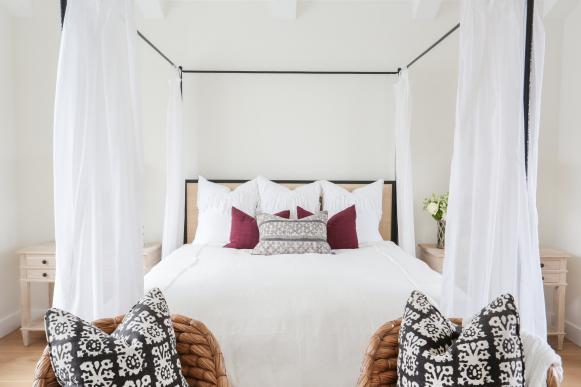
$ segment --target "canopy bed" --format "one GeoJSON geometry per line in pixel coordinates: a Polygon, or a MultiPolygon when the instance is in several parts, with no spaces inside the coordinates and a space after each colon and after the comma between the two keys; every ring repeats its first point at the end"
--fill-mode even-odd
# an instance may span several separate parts
{"type": "MultiPolygon", "coordinates": [[[[208,325],[219,341],[223,351],[230,381],[234,386],[352,386],[356,383],[363,354],[373,331],[385,321],[399,317],[408,294],[418,287],[438,300],[440,277],[421,261],[413,259],[392,241],[397,237],[394,181],[384,182],[382,198],[382,212],[379,229],[384,241],[359,244],[359,249],[337,250],[332,255],[306,254],[269,255],[251,255],[251,251],[226,248],[221,246],[196,244],[198,181],[189,179],[186,183],[185,226],[186,244],[169,255],[145,277],[145,290],[158,287],[164,292],[171,310],[175,313],[194,316],[208,325]]],[[[368,186],[369,181],[338,181],[337,185],[349,191],[368,186]]],[[[281,185],[296,189],[312,181],[278,181],[281,185]]],[[[244,181],[213,181],[232,189],[240,186],[244,181]]]]}
{"type": "MultiPolygon", "coordinates": [[[[360,362],[370,336],[383,322],[399,318],[410,292],[418,289],[444,305],[448,315],[466,317],[503,291],[513,291],[523,313],[523,326],[541,338],[547,333],[538,299],[541,288],[535,206],[539,92],[543,64],[537,63],[544,50],[533,38],[534,0],[518,3],[499,2],[489,8],[472,0],[463,12],[461,22],[469,27],[461,38],[461,64],[454,159],[451,178],[450,256],[442,277],[414,257],[415,253],[410,136],[411,107],[408,68],[461,27],[456,25],[410,63],[396,71],[209,70],[182,69],[141,33],[137,35],[177,70],[177,79],[172,82],[168,109],[167,142],[168,147],[163,260],[145,276],[145,289],[161,288],[173,312],[205,321],[221,343],[230,378],[234,386],[351,386],[356,384],[360,362]],[[379,200],[370,209],[355,200],[348,205],[357,209],[357,248],[331,250],[326,238],[295,234],[291,242],[324,243],[328,253],[256,254],[256,249],[228,248],[222,238],[211,243],[199,238],[202,217],[200,184],[213,184],[219,193],[228,194],[250,183],[242,180],[186,180],[184,196],[182,156],[182,76],[196,73],[330,75],[397,75],[395,127],[396,139],[396,181],[382,183],[379,200]],[[495,195],[490,211],[507,210],[506,224],[513,231],[509,243],[495,245],[494,233],[462,234],[481,219],[483,231],[500,230],[495,218],[477,217],[475,193],[463,188],[477,185],[474,179],[482,177],[481,185],[495,195]],[[496,282],[492,255],[485,256],[486,271],[480,272],[477,257],[469,254],[477,244],[487,244],[500,249],[510,273],[496,282]],[[377,238],[361,239],[359,222],[366,210],[378,216],[370,228],[377,238]],[[487,152],[495,152],[499,142],[503,157],[493,158],[494,174],[488,173],[487,152]],[[488,34],[490,24],[501,32],[523,20],[515,34],[488,34]],[[490,57],[483,58],[470,47],[482,43],[490,57]],[[498,108],[503,114],[496,114],[495,97],[515,109],[498,108]],[[502,78],[496,77],[506,57],[509,71],[502,78]],[[482,65],[490,81],[478,82],[482,65]],[[507,128],[509,141],[502,141],[506,133],[490,128],[507,128]],[[494,188],[502,184],[511,188],[505,191],[494,188]],[[491,279],[485,284],[477,277],[491,279]]],[[[107,87],[103,93],[89,94],[99,108],[71,120],[69,114],[83,90],[82,74],[72,71],[79,63],[69,60],[67,50],[62,50],[55,118],[55,192],[57,227],[57,288],[54,304],[65,309],[72,309],[88,317],[122,309],[140,293],[141,279],[124,259],[138,246],[141,158],[133,61],[135,29],[127,2],[124,19],[111,21],[121,25],[116,34],[95,34],[110,43],[114,37],[121,38],[124,57],[96,54],[95,73],[103,66],[107,87]],[[101,287],[115,281],[95,296],[76,274],[84,268],[73,259],[78,253],[88,260],[108,260],[117,278],[102,281],[103,269],[92,279],[101,287]],[[67,141],[73,129],[89,120],[87,139],[99,140],[86,156],[77,154],[81,145],[67,141]],[[91,184],[103,180],[110,189],[105,196],[86,189],[84,170],[68,171],[67,165],[77,166],[76,157],[87,160],[91,184]],[[91,118],[98,123],[101,116],[114,118],[109,127],[114,146],[100,138],[91,118]],[[124,223],[109,230],[106,216],[127,204],[130,208],[124,223]],[[111,148],[111,158],[120,160],[121,172],[89,156],[111,148]],[[97,219],[104,211],[106,220],[87,232],[74,221],[90,218],[85,211],[97,219]],[[127,231],[111,239],[124,243],[91,245],[95,241],[116,229],[127,231]],[[109,103],[109,93],[125,97],[121,115],[109,103]],[[93,302],[111,301],[103,308],[83,304],[79,288],[93,298],[93,302]],[[74,206],[78,189],[98,206],[74,206]],[[127,274],[131,288],[120,301],[110,293],[121,292],[127,274]],[[133,76],[120,78],[115,65],[125,68],[133,76]],[[133,150],[128,155],[118,151],[126,148],[133,150]]],[[[263,224],[272,223],[283,229],[306,229],[309,222],[319,225],[328,221],[325,189],[316,199],[317,206],[303,220],[288,217],[300,208],[280,208],[290,214],[266,213],[276,218],[263,221],[255,200],[245,213],[262,235],[263,224]]],[[[211,223],[228,229],[237,209],[231,202],[220,202],[212,208],[227,218],[211,223]]],[[[350,196],[380,182],[342,181],[330,183],[350,196]]],[[[64,45],[92,57],[92,53],[71,35],[65,22],[64,45]]],[[[280,185],[298,191],[312,181],[279,181],[280,185]]],[[[273,235],[268,242],[288,242],[287,234],[273,235]]],[[[73,6],[79,20],[87,16],[73,6]]],[[[73,26],[81,29],[83,24],[75,19],[73,26]]],[[[211,194],[206,194],[206,201],[214,200],[211,194]]],[[[114,8],[112,0],[103,2],[114,8]]]]}

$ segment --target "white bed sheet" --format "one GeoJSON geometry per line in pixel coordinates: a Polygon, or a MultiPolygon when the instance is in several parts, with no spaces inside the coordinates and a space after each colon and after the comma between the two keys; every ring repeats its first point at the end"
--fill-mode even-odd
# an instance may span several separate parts
{"type": "Polygon", "coordinates": [[[412,257],[391,242],[378,242],[353,250],[341,250],[331,255],[293,255],[253,256],[247,251],[208,246],[186,245],[177,250],[150,271],[145,278],[146,290],[159,286],[167,298],[171,312],[188,316],[204,322],[217,338],[223,351],[228,376],[233,387],[327,387],[354,386],[358,377],[363,355],[372,334],[384,322],[401,317],[407,298],[413,289],[420,289],[438,303],[441,281],[441,277],[421,261],[412,257]]]}

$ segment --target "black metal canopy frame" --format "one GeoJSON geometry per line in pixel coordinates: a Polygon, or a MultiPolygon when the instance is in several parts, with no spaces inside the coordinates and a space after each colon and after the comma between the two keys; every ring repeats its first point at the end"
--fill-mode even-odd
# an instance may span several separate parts
{"type": "MultiPolygon", "coordinates": [[[[179,69],[180,72],[186,74],[188,73],[193,74],[298,74],[333,75],[398,75],[402,69],[400,68],[390,71],[325,71],[303,70],[208,70],[184,69],[180,66],[176,66],[174,62],[170,59],[139,31],[138,30],[138,35],[159,54],[164,59],[171,65],[179,69]]],[[[407,68],[410,67],[444,40],[460,27],[460,24],[457,24],[434,43],[407,64],[407,68]]]]}
{"type": "MultiPolygon", "coordinates": [[[[139,31],[137,31],[138,36],[172,66],[179,71],[180,83],[180,87],[183,94],[182,77],[183,74],[293,74],[304,75],[308,74],[319,75],[398,75],[402,69],[399,68],[395,71],[320,71],[298,70],[208,70],[184,69],[176,64],[139,31]]],[[[525,159],[525,169],[528,173],[529,135],[530,78],[532,53],[532,43],[534,7],[534,0],[522,0],[527,2],[525,49],[524,78],[523,94],[524,104],[524,137],[525,159]]],[[[443,41],[447,38],[461,26],[459,22],[425,50],[407,64],[407,68],[409,68],[443,41]]],[[[66,11],[67,0],[60,0],[61,10],[61,25],[63,25],[66,11]]]]}

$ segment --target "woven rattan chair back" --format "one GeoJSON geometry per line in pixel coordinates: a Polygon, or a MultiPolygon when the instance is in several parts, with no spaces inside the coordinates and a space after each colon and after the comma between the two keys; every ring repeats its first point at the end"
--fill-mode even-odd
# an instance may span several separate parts
{"type": "MultiPolygon", "coordinates": [[[[176,337],[177,347],[182,367],[182,373],[186,378],[190,387],[229,387],[222,353],[216,339],[203,323],[180,315],[173,315],[172,321],[176,337]]],[[[44,351],[36,366],[33,387],[55,387],[59,386],[50,362],[48,346],[44,351]]],[[[94,325],[110,335],[122,321],[123,316],[94,321],[94,325]]]]}
{"type": "MultiPolygon", "coordinates": [[[[373,335],[367,348],[361,368],[361,372],[357,383],[357,387],[395,387],[397,383],[397,363],[399,339],[399,335],[401,320],[399,319],[383,324],[373,335]]],[[[554,368],[549,368],[547,375],[547,387],[558,387],[559,385],[554,368]]],[[[457,324],[461,324],[461,319],[451,319],[451,321],[457,324]]]]}

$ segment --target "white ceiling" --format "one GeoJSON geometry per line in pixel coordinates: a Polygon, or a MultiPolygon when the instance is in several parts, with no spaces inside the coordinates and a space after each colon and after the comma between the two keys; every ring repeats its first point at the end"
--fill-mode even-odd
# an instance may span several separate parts
{"type": "MultiPolygon", "coordinates": [[[[381,71],[396,70],[410,61],[458,23],[459,8],[457,2],[442,1],[436,16],[428,19],[413,18],[409,1],[299,1],[296,20],[280,20],[272,18],[269,2],[262,1],[205,1],[172,2],[163,19],[137,18],[139,30],[178,64],[190,69],[220,69],[227,66],[239,69],[369,71],[381,71]]],[[[453,34],[417,67],[428,65],[433,69],[454,67],[457,61],[457,34],[453,34]]]]}
{"type": "MultiPolygon", "coordinates": [[[[182,3],[194,3],[207,2],[211,3],[228,2],[271,2],[272,11],[271,13],[274,19],[295,19],[297,16],[297,8],[298,0],[136,0],[142,13],[143,17],[151,19],[159,19],[164,18],[166,13],[171,9],[172,5],[182,3]]],[[[346,2],[362,3],[366,2],[389,3],[406,3],[409,5],[411,14],[414,19],[432,19],[437,17],[442,3],[459,3],[461,0],[342,0],[346,2]]],[[[580,0],[545,0],[543,4],[543,16],[553,18],[565,18],[578,4],[580,0]]],[[[0,4],[3,2],[9,4],[9,8],[16,9],[16,13],[23,14],[23,9],[30,8],[30,0],[0,0],[0,4]]],[[[325,2],[327,3],[336,2],[339,0],[301,0],[301,2],[325,2]]]]}
{"type": "MultiPolygon", "coordinates": [[[[273,18],[292,19],[296,17],[296,9],[298,0],[136,0],[144,18],[159,19],[164,17],[174,4],[185,3],[194,3],[207,2],[211,3],[228,2],[273,2],[273,18]]],[[[300,2],[357,2],[362,3],[367,2],[390,3],[408,3],[410,7],[410,11],[415,19],[429,19],[437,16],[442,3],[458,3],[462,0],[300,0],[300,2]]],[[[544,6],[543,13],[545,17],[556,18],[564,18],[578,5],[581,0],[544,0],[544,6]]],[[[15,17],[29,17],[32,10],[33,4],[33,0],[0,0],[0,7],[2,7],[15,17]]],[[[53,1],[58,2],[58,0],[41,0],[44,1],[53,1]]]]}
{"type": "MultiPolygon", "coordinates": [[[[250,0],[152,0],[137,0],[143,15],[146,18],[156,19],[163,18],[168,10],[171,9],[172,5],[178,3],[220,2],[228,1],[231,2],[247,2],[250,0]]],[[[399,3],[407,3],[414,18],[421,19],[430,19],[436,17],[443,0],[347,0],[351,2],[364,2],[399,3]]],[[[296,16],[297,0],[255,0],[253,1],[272,2],[272,17],[282,19],[294,19],[296,16]]],[[[310,2],[337,2],[337,0],[306,0],[310,2]]],[[[451,2],[456,3],[460,0],[444,0],[446,2],[451,2]]]]}

